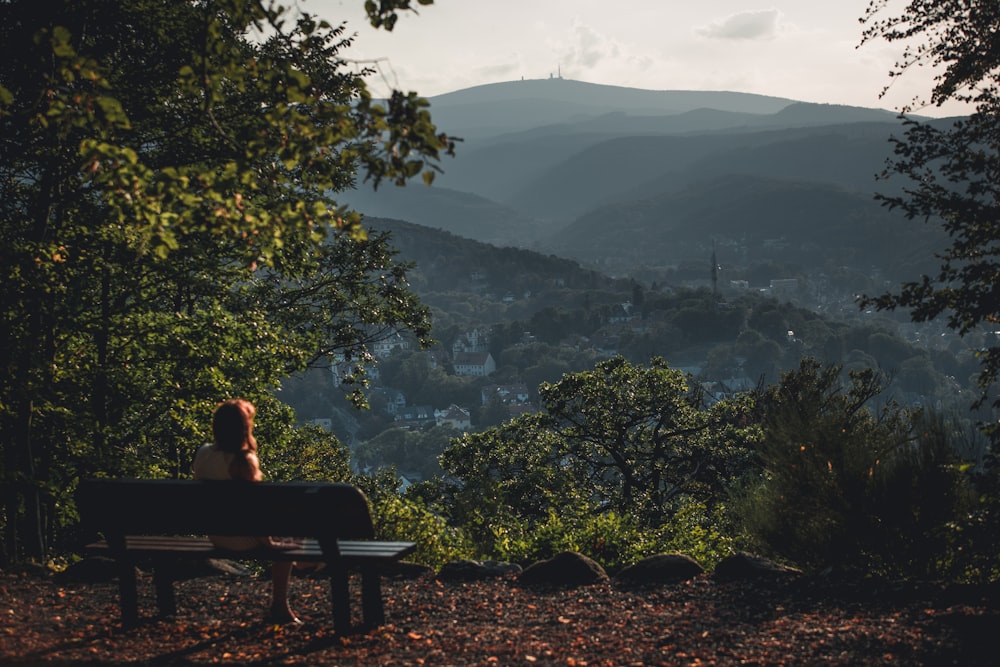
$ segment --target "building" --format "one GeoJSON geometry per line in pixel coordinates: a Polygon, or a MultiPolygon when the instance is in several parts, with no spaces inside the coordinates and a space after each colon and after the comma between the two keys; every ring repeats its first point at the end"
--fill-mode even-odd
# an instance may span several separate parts
{"type": "Polygon", "coordinates": [[[497,397],[502,404],[510,404],[525,403],[529,400],[530,396],[527,385],[523,383],[505,385],[490,385],[482,388],[481,393],[481,400],[483,405],[486,405],[492,398],[497,397]]]}
{"type": "Polygon", "coordinates": [[[472,376],[485,377],[490,375],[496,371],[496,364],[489,352],[479,352],[469,353],[463,352],[456,355],[453,362],[455,374],[461,376],[472,376]]]}
{"type": "Polygon", "coordinates": [[[436,424],[439,426],[449,427],[459,431],[467,431],[471,429],[471,417],[469,411],[454,404],[445,410],[435,411],[436,424]]]}
{"type": "Polygon", "coordinates": [[[372,345],[372,353],[375,358],[380,359],[390,356],[394,351],[399,350],[405,351],[410,349],[409,342],[404,339],[400,334],[396,333],[386,338],[376,341],[372,345]]]}

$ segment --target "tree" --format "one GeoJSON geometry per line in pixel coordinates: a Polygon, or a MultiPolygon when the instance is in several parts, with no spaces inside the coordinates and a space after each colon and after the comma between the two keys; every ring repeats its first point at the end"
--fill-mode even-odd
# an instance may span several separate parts
{"type": "Polygon", "coordinates": [[[544,522],[551,513],[564,514],[582,504],[581,496],[586,494],[585,474],[569,461],[564,460],[554,434],[546,428],[541,415],[524,415],[481,433],[465,433],[453,440],[440,457],[440,465],[450,478],[459,482],[448,485],[449,513],[454,524],[461,526],[469,533],[477,547],[477,553],[498,554],[508,551],[504,543],[544,522]]]}
{"type": "Polygon", "coordinates": [[[949,523],[959,518],[965,498],[954,454],[942,428],[925,415],[910,413],[890,403],[876,414],[869,404],[882,390],[881,379],[872,369],[851,373],[848,384],[841,384],[842,368],[822,365],[814,359],[804,359],[797,370],[784,374],[780,383],[770,388],[763,399],[763,439],[760,450],[764,470],[757,485],[752,487],[740,510],[744,526],[760,549],[814,570],[832,567],[893,574],[940,574],[946,559],[949,523]]]}
{"type": "Polygon", "coordinates": [[[634,366],[620,356],[600,363],[594,369],[566,375],[557,383],[545,383],[539,388],[543,412],[521,417],[477,435],[466,435],[442,455],[442,466],[449,475],[461,481],[460,497],[476,496],[479,500],[466,502],[471,508],[494,502],[513,503],[516,511],[535,519],[549,510],[555,497],[569,502],[565,495],[571,488],[575,504],[582,503],[594,512],[610,511],[633,517],[642,526],[657,526],[674,512],[682,495],[709,503],[722,502],[725,487],[746,472],[752,464],[750,445],[756,436],[752,395],[704,406],[699,392],[680,371],[671,368],[659,357],[646,366],[634,366]],[[515,488],[517,492],[501,498],[497,494],[498,485],[515,488]],[[533,465],[553,468],[534,470],[533,465]],[[553,486],[557,481],[566,488],[553,486]]]}
{"type": "MultiPolygon", "coordinates": [[[[904,114],[924,103],[940,105],[952,99],[973,105],[973,114],[956,122],[906,120],[905,136],[897,140],[885,174],[904,177],[909,183],[900,194],[879,196],[884,205],[901,210],[907,217],[941,224],[951,237],[951,245],[938,254],[941,263],[937,274],[904,283],[898,291],[865,298],[863,305],[885,310],[908,308],[914,321],[926,321],[943,315],[949,327],[966,336],[983,326],[995,326],[1000,319],[1000,229],[996,224],[1000,211],[1000,107],[1000,45],[995,37],[1000,27],[1000,6],[993,2],[958,0],[910,0],[901,13],[887,16],[886,2],[873,2],[865,15],[864,43],[879,38],[905,45],[903,56],[890,76],[895,78],[916,67],[929,66],[940,68],[928,101],[918,98],[903,109],[904,114]]],[[[981,352],[978,381],[981,391],[977,406],[990,402],[1000,408],[1000,398],[990,393],[1000,374],[1000,346],[992,345],[981,352]]]]}
{"type": "Polygon", "coordinates": [[[746,448],[753,438],[753,429],[747,419],[752,409],[752,398],[745,397],[734,403],[723,401],[705,409],[698,389],[690,384],[682,372],[669,367],[662,359],[653,358],[647,367],[636,367],[618,357],[599,363],[593,370],[565,376],[559,383],[542,385],[539,390],[547,418],[543,424],[556,435],[562,455],[588,471],[588,487],[599,504],[639,518],[641,523],[655,524],[671,514],[674,500],[684,493],[708,501],[743,472],[750,455],[746,448]]]}
{"type": "MultiPolygon", "coordinates": [[[[89,474],[181,475],[196,444],[207,439],[210,410],[218,399],[239,394],[263,404],[282,377],[335,356],[367,362],[371,341],[404,328],[426,337],[429,315],[406,287],[407,266],[395,262],[386,234],[365,235],[359,216],[335,204],[334,194],[362,179],[376,184],[433,176],[436,159],[452,150],[452,143],[431,124],[424,99],[396,91],[384,105],[371,99],[361,75],[348,70],[339,52],[351,45],[343,30],[304,13],[290,14],[273,4],[249,0],[44,2],[17,0],[0,4],[0,297],[4,305],[0,328],[0,423],[3,547],[0,558],[44,557],[53,531],[68,519],[76,477],[89,474]]],[[[410,0],[365,3],[373,22],[392,28],[398,12],[412,9],[410,0]]],[[[275,434],[291,414],[274,405],[275,434]]],[[[260,411],[263,432],[272,417],[260,411]]]]}

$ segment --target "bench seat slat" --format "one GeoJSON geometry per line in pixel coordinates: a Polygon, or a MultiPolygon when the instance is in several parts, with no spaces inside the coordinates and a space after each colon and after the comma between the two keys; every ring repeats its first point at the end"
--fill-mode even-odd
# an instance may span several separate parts
{"type": "MultiPolygon", "coordinates": [[[[308,539],[299,547],[288,549],[261,549],[242,551],[235,551],[217,548],[207,537],[151,536],[126,536],[126,551],[135,555],[171,555],[204,558],[214,557],[234,559],[322,561],[326,559],[317,541],[308,539]]],[[[349,561],[374,560],[397,560],[413,552],[417,545],[413,542],[395,542],[338,540],[339,558],[349,561]]],[[[110,554],[113,550],[105,540],[87,545],[86,550],[95,553],[110,554]]]]}

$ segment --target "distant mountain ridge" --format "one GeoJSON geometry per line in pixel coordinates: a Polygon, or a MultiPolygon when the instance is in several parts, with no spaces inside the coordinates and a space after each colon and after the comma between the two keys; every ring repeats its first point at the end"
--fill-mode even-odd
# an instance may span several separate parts
{"type": "Polygon", "coordinates": [[[642,131],[685,132],[733,127],[787,126],[791,123],[813,124],[848,119],[883,120],[896,116],[890,111],[833,105],[811,104],[790,99],[753,94],[723,91],[649,90],[589,83],[557,78],[487,84],[429,98],[433,117],[438,127],[455,136],[471,139],[502,135],[557,124],[567,124],[579,131],[621,131],[623,124],[609,124],[607,116],[624,115],[640,126],[645,124],[662,126],[646,128],[642,131]]]}
{"type": "Polygon", "coordinates": [[[748,114],[773,114],[792,104],[793,100],[744,93],[688,91],[656,91],[581,82],[554,77],[549,79],[535,79],[482,85],[429,98],[435,124],[456,136],[476,137],[506,133],[558,122],[587,120],[610,113],[623,113],[634,116],[670,116],[704,108],[748,114]]]}
{"type": "Polygon", "coordinates": [[[617,272],[702,256],[716,237],[738,245],[734,224],[746,227],[737,235],[751,240],[740,261],[751,261],[762,240],[786,238],[794,241],[768,245],[769,261],[775,248],[820,249],[809,261],[822,262],[824,248],[830,260],[859,264],[859,270],[922,261],[928,241],[924,233],[907,234],[873,198],[874,191],[892,192],[896,184],[875,182],[892,150],[891,137],[903,133],[901,121],[890,111],[726,92],[650,91],[552,78],[484,85],[431,98],[431,114],[439,128],[464,138],[431,189],[421,185],[344,193],[342,200],[369,216],[403,220],[499,246],[530,248],[609,269],[608,258],[618,258],[617,272]],[[892,244],[881,231],[882,227],[904,237],[892,244]]]}
{"type": "Polygon", "coordinates": [[[915,224],[879,206],[871,197],[848,191],[835,185],[774,179],[747,174],[734,174],[697,182],[688,188],[622,204],[595,209],[553,235],[544,245],[560,256],[577,258],[585,264],[668,266],[711,256],[713,246],[718,244],[727,264],[772,261],[796,264],[818,270],[847,266],[868,270],[875,268],[894,283],[933,269],[932,248],[943,242],[943,233],[938,227],[915,224]]]}

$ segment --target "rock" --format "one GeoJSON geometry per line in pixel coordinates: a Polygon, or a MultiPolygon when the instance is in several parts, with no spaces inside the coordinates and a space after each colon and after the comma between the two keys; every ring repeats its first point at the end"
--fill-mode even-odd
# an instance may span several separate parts
{"type": "Polygon", "coordinates": [[[764,577],[770,578],[801,574],[800,570],[775,563],[761,556],[741,552],[725,558],[718,563],[713,573],[713,577],[717,580],[722,581],[757,579],[764,577]]]}
{"type": "Polygon", "coordinates": [[[448,563],[442,567],[436,578],[442,581],[478,581],[519,574],[523,571],[519,565],[500,561],[480,561],[465,559],[448,563]]]}
{"type": "Polygon", "coordinates": [[[614,578],[615,584],[622,586],[633,586],[654,585],[675,583],[688,580],[704,573],[703,567],[697,562],[688,556],[678,553],[667,553],[650,556],[621,570],[614,578]]]}
{"type": "Polygon", "coordinates": [[[557,554],[551,559],[535,563],[525,568],[518,578],[519,582],[525,585],[535,586],[572,587],[601,583],[609,581],[609,577],[601,565],[580,553],[567,551],[557,554]]]}

